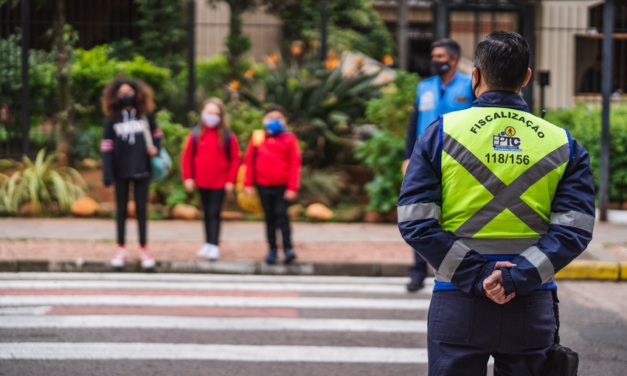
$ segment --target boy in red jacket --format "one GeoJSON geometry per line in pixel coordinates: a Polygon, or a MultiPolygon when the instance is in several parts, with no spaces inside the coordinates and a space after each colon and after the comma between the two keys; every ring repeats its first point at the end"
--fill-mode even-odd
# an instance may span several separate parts
{"type": "Polygon", "coordinates": [[[225,192],[232,192],[241,160],[240,151],[236,137],[230,130],[226,115],[226,108],[221,100],[217,98],[210,98],[202,106],[200,124],[191,132],[187,138],[182,156],[181,168],[185,186],[188,191],[193,191],[194,187],[198,187],[203,207],[205,227],[206,243],[196,254],[201,257],[216,260],[221,256],[219,248],[220,216],[225,192]]]}
{"type": "Polygon", "coordinates": [[[254,195],[253,184],[257,185],[261,202],[265,215],[268,242],[270,249],[265,261],[269,264],[274,264],[277,260],[277,252],[276,231],[279,227],[282,234],[285,257],[284,263],[288,264],[296,258],[292,245],[290,224],[287,212],[289,202],[295,199],[300,184],[301,155],[298,140],[295,135],[287,130],[285,110],[280,106],[274,105],[268,108],[263,119],[266,137],[257,147],[251,138],[245,156],[246,174],[244,182],[245,193],[250,196],[254,195]]]}

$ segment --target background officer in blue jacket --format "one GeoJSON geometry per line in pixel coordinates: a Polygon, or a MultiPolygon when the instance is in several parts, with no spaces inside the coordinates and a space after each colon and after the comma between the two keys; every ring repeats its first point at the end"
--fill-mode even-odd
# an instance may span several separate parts
{"type": "Polygon", "coordinates": [[[553,341],[555,322],[553,309],[554,275],[582,253],[592,238],[595,213],[595,198],[588,152],[564,130],[530,114],[520,92],[530,79],[531,71],[528,67],[531,52],[525,39],[517,33],[498,31],[490,34],[476,47],[473,88],[477,98],[472,108],[442,116],[418,138],[408,166],[398,204],[399,226],[402,236],[436,271],[436,282],[428,316],[428,341],[429,375],[485,375],[490,355],[494,358],[495,374],[523,376],[540,375],[553,341]]]}
{"type": "MultiPolygon", "coordinates": [[[[432,52],[431,71],[433,76],[420,82],[417,88],[417,94],[416,103],[409,122],[406,139],[405,158],[403,165],[403,173],[405,173],[417,137],[421,135],[429,125],[441,115],[471,107],[473,98],[471,87],[471,76],[463,74],[457,70],[461,54],[461,49],[457,42],[450,39],[440,39],[431,45],[432,52]]],[[[420,290],[423,286],[423,282],[427,275],[427,264],[418,253],[414,251],[414,265],[409,268],[410,280],[406,287],[408,291],[413,292],[420,290]]]]}

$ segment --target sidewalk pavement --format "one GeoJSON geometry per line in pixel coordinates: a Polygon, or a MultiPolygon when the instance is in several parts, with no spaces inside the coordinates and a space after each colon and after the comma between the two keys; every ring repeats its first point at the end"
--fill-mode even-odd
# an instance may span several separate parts
{"type": "MultiPolygon", "coordinates": [[[[311,274],[404,276],[413,259],[412,250],[401,237],[396,224],[340,223],[293,223],[293,237],[298,257],[298,264],[288,267],[280,265],[269,267],[262,262],[267,251],[264,222],[223,222],[221,238],[221,262],[202,261],[195,254],[204,242],[202,221],[150,221],[148,225],[149,248],[158,261],[157,272],[202,272],[258,274],[311,274]]],[[[0,271],[114,271],[108,265],[108,260],[115,249],[115,221],[105,219],[47,218],[0,218],[0,271]]],[[[597,223],[593,239],[588,248],[569,268],[562,271],[560,276],[572,279],[627,279],[627,219],[624,223],[597,223]]],[[[133,257],[137,258],[137,223],[130,219],[127,224],[128,249],[133,257]]],[[[139,267],[136,259],[124,270],[137,271],[139,267]]]]}

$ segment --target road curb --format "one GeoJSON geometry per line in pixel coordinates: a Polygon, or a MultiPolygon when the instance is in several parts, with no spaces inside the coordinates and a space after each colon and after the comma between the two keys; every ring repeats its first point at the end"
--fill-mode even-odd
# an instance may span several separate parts
{"type": "MultiPolygon", "coordinates": [[[[200,273],[221,274],[294,275],[315,275],[338,276],[402,277],[407,276],[407,270],[410,265],[404,264],[362,263],[300,263],[289,265],[268,265],[262,262],[246,261],[220,261],[216,262],[189,260],[158,261],[156,267],[145,273],[200,273]]],[[[79,273],[83,272],[102,273],[135,273],[143,271],[138,262],[129,262],[122,270],[111,267],[107,261],[85,261],[81,259],[75,260],[51,260],[47,261],[35,260],[0,261],[0,272],[72,272],[79,273]]],[[[627,261],[575,261],[555,275],[555,279],[564,280],[586,280],[627,281],[627,261]]],[[[431,267],[428,273],[433,276],[431,267]]]]}

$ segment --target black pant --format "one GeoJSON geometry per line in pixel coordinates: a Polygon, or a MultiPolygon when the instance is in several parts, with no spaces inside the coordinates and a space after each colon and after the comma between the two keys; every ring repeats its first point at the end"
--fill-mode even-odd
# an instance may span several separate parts
{"type": "Polygon", "coordinates": [[[115,180],[115,193],[117,205],[117,226],[118,244],[125,245],[125,223],[127,215],[127,209],[129,194],[130,182],[133,181],[134,191],[134,196],[136,216],[138,221],[140,245],[146,245],[146,237],[147,205],[150,181],[150,177],[142,179],[131,179],[115,180]]]}
{"type": "Polygon", "coordinates": [[[206,242],[217,246],[219,241],[220,225],[221,220],[220,215],[225,193],[225,189],[199,189],[203,208],[206,240],[206,242]]]}
{"type": "Polygon", "coordinates": [[[276,234],[277,226],[281,230],[283,241],[283,245],[284,249],[292,249],[290,222],[287,212],[290,203],[284,199],[284,194],[286,190],[286,185],[281,186],[258,186],[260,198],[265,215],[268,242],[271,249],[277,249],[276,234]]]}
{"type": "Polygon", "coordinates": [[[412,250],[414,254],[414,263],[409,269],[409,274],[412,281],[422,282],[427,276],[427,262],[414,250],[412,250]]]}

